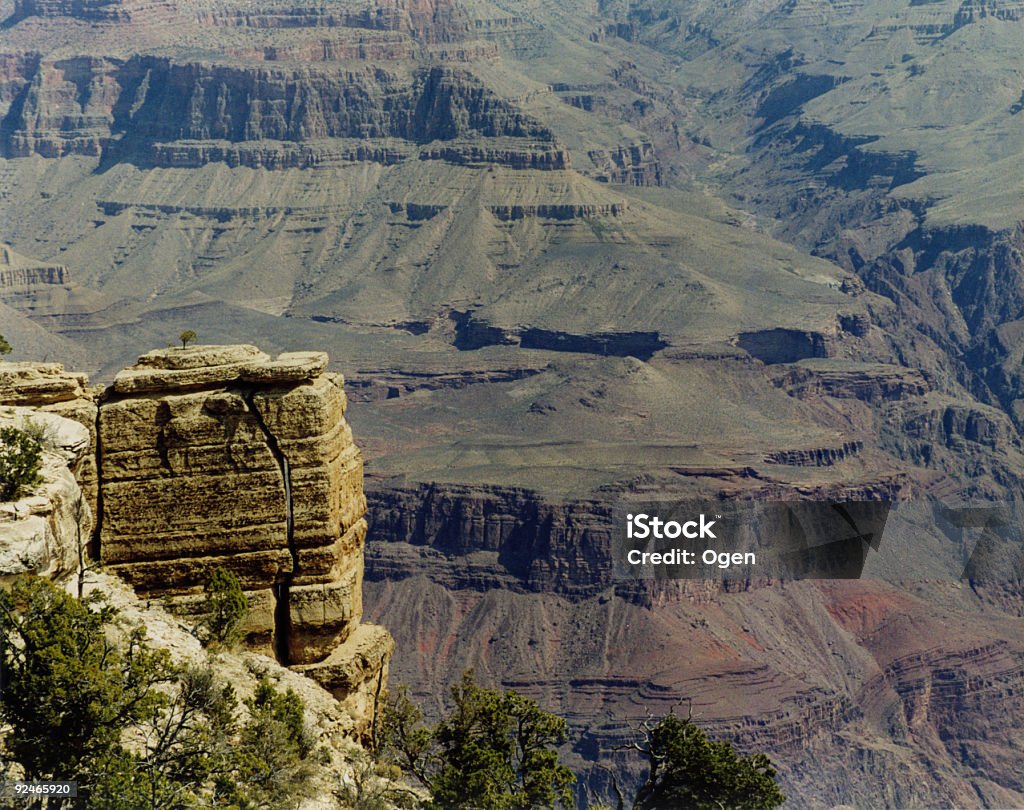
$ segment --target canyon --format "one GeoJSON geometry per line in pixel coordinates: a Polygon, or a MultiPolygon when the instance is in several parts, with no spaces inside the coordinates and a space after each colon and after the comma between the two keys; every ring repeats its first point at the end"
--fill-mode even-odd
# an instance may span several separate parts
{"type": "Polygon", "coordinates": [[[1024,639],[1019,571],[1001,581],[617,582],[608,547],[616,506],[635,498],[1016,501],[1024,473],[1022,234],[1019,40],[1024,17],[1018,0],[793,2],[409,0],[239,4],[224,0],[0,0],[0,286],[0,328],[21,360],[58,361],[113,390],[98,406],[83,377],[41,371],[32,394],[83,423],[115,435],[107,481],[87,457],[77,475],[88,498],[114,511],[100,526],[114,555],[133,531],[152,536],[145,556],[110,562],[153,593],[194,588],[188,558],[232,554],[263,608],[252,640],[304,667],[357,625],[356,576],[336,555],[363,542],[359,516],[336,511],[330,492],[352,492],[343,430],[324,422],[346,399],[329,376],[343,370],[351,423],[366,462],[365,617],[395,634],[390,681],[407,683],[435,717],[464,667],[489,684],[516,688],[570,719],[581,806],[609,795],[609,766],[634,784],[640,765],[622,750],[635,723],[676,706],[745,751],[768,751],[795,806],[1019,806],[1024,794],[1015,763],[1024,639]],[[247,379],[223,368],[200,386],[178,390],[167,351],[126,372],[145,348],[165,345],[187,328],[208,344],[259,344],[272,354],[325,350],[334,361],[307,379],[247,379]],[[192,524],[182,502],[237,469],[263,499],[237,534],[192,524]],[[134,498],[189,525],[180,563],[161,557],[159,527],[132,523],[134,498]],[[291,543],[279,453],[330,488],[297,493],[291,543]],[[309,600],[279,612],[275,587],[309,600]],[[306,440],[292,433],[291,411],[302,414],[306,440]],[[270,544],[257,562],[245,542],[270,544]]]}

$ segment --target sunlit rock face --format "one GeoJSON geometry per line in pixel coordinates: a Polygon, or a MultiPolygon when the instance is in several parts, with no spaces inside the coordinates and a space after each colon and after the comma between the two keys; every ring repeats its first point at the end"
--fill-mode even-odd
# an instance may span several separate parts
{"type": "MultiPolygon", "coordinates": [[[[86,428],[74,421],[54,414],[23,407],[0,406],[0,428],[28,429],[41,436],[44,447],[38,482],[11,501],[0,503],[0,585],[21,574],[31,574],[56,579],[67,578],[79,568],[79,555],[87,549],[92,529],[92,513],[72,471],[78,470],[90,447],[90,435],[86,428]]],[[[4,374],[6,367],[14,364],[0,364],[0,375],[4,374]]]]}
{"type": "Polygon", "coordinates": [[[380,627],[360,627],[366,501],[362,489],[362,459],[345,418],[346,400],[340,375],[326,372],[328,355],[318,352],[284,353],[274,360],[251,345],[163,349],[142,356],[136,365],[119,373],[102,399],[98,422],[101,512],[99,543],[102,560],[146,595],[174,597],[184,611],[191,609],[211,571],[220,566],[237,574],[250,597],[248,642],[305,671],[347,699],[365,687],[375,689],[392,647],[390,636],[380,627]],[[350,646],[373,663],[356,676],[349,672],[340,680],[331,676],[351,654],[350,646]]]}
{"type": "Polygon", "coordinates": [[[0,363],[0,424],[40,422],[52,437],[43,468],[43,481],[29,496],[0,508],[0,576],[31,572],[56,578],[73,574],[90,543],[106,567],[130,582],[141,596],[167,598],[179,613],[198,611],[206,578],[218,567],[235,572],[247,593],[250,609],[245,629],[247,644],[317,679],[369,726],[373,697],[382,688],[394,642],[383,627],[362,624],[363,547],[366,531],[362,458],[345,417],[346,402],[341,375],[326,372],[328,356],[320,352],[289,352],[274,359],[251,345],[166,348],[143,355],[133,367],[123,370],[96,403],[84,375],[68,373],[58,364],[0,363]]]}

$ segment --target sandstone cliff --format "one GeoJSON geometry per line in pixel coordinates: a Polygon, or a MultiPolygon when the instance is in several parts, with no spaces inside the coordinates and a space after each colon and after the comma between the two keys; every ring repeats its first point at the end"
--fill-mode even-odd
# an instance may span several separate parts
{"type": "MultiPolygon", "coordinates": [[[[340,375],[326,373],[327,355],[317,352],[283,354],[274,360],[251,345],[158,350],[142,356],[137,365],[120,373],[95,405],[82,375],[68,374],[57,364],[0,364],[0,403],[29,407],[10,408],[11,418],[26,414],[59,426],[59,435],[75,436],[75,457],[46,493],[3,509],[24,535],[31,521],[33,537],[21,543],[42,548],[31,569],[65,575],[77,568],[77,545],[53,538],[78,489],[71,472],[82,482],[86,515],[91,501],[97,517],[94,547],[103,563],[147,597],[167,597],[179,613],[195,611],[206,578],[216,566],[236,572],[247,592],[251,606],[246,628],[248,645],[319,681],[356,717],[355,734],[365,734],[371,720],[373,699],[385,682],[394,641],[383,627],[361,624],[365,497],[362,490],[362,460],[345,417],[346,400],[340,375]],[[57,416],[55,409],[83,424],[57,416]]],[[[8,547],[13,534],[2,532],[8,547]]]]}
{"type": "Polygon", "coordinates": [[[81,489],[91,514],[95,515],[97,510],[97,479],[95,454],[90,448],[94,447],[97,412],[93,391],[89,389],[87,375],[69,372],[59,363],[17,363],[1,362],[0,367],[0,405],[30,408],[40,414],[55,414],[77,422],[88,431],[89,441],[72,462],[71,469],[81,489]]]}
{"type": "Polygon", "coordinates": [[[0,503],[0,584],[19,574],[32,574],[57,579],[67,578],[79,568],[80,557],[88,548],[92,526],[92,513],[73,474],[87,455],[91,444],[89,432],[80,424],[52,413],[40,412],[29,408],[0,406],[0,427],[31,428],[43,435],[44,451],[39,484],[16,501],[0,503]]]}

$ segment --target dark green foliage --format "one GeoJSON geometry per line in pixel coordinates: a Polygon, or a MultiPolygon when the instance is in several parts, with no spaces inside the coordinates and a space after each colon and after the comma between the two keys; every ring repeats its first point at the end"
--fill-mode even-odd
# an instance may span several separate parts
{"type": "Polygon", "coordinates": [[[383,737],[384,749],[430,789],[433,798],[429,806],[436,809],[472,808],[476,810],[522,810],[572,805],[573,773],[559,762],[555,747],[567,739],[566,720],[541,710],[535,702],[511,690],[503,693],[477,686],[469,671],[452,690],[454,710],[433,728],[424,726],[418,711],[401,691],[393,695],[385,712],[383,737]]]}
{"type": "Polygon", "coordinates": [[[258,687],[254,696],[246,702],[251,714],[241,733],[230,771],[216,781],[216,795],[222,805],[247,810],[275,810],[295,807],[310,791],[309,781],[313,771],[312,764],[306,760],[311,748],[305,725],[303,702],[292,689],[282,694],[263,681],[258,687]]]}
{"type": "Polygon", "coordinates": [[[24,491],[38,482],[43,450],[42,444],[37,438],[22,430],[12,427],[0,428],[0,501],[13,500],[21,496],[24,491]]]}
{"type": "Polygon", "coordinates": [[[13,349],[9,342],[5,339],[3,335],[0,335],[0,356],[5,355],[11,353],[13,349]]]}
{"type": "Polygon", "coordinates": [[[114,619],[115,611],[96,597],[81,602],[42,579],[18,579],[9,592],[0,592],[0,641],[2,645],[3,687],[0,693],[0,716],[11,727],[4,744],[13,757],[23,765],[29,779],[65,778],[71,773],[87,784],[104,769],[104,763],[119,751],[121,731],[127,726],[137,724],[161,710],[168,699],[154,686],[171,681],[173,674],[166,651],[153,651],[144,645],[144,629],[131,630],[120,646],[108,637],[103,626],[114,619]]]}
{"type": "Polygon", "coordinates": [[[182,343],[182,348],[186,347],[188,343],[195,341],[197,338],[197,333],[190,329],[182,332],[179,337],[182,343]]]}
{"type": "Polygon", "coordinates": [[[644,742],[638,746],[647,759],[650,769],[648,778],[637,794],[633,810],[717,810],[724,807],[733,810],[769,810],[782,804],[785,799],[775,780],[776,774],[767,756],[759,753],[749,757],[740,757],[729,743],[709,740],[704,731],[689,720],[671,714],[646,731],[644,742]]]}
{"type": "Polygon", "coordinates": [[[81,794],[74,806],[86,810],[188,810],[205,806],[246,810],[292,808],[309,792],[313,770],[307,759],[311,745],[305,725],[303,702],[293,690],[281,693],[264,681],[246,703],[250,715],[243,725],[237,719],[238,703],[232,686],[219,683],[210,667],[173,667],[166,650],[153,650],[145,644],[145,628],[120,630],[115,610],[96,595],[79,601],[41,578],[17,579],[9,592],[0,591],[0,637],[3,679],[0,690],[0,721],[9,726],[3,741],[7,755],[24,767],[28,779],[77,779],[81,794]]]}
{"type": "Polygon", "coordinates": [[[240,626],[248,611],[248,602],[237,576],[223,568],[215,568],[204,585],[205,597],[201,613],[202,619],[196,630],[201,641],[208,646],[215,644],[229,647],[237,643],[241,637],[240,626]]]}

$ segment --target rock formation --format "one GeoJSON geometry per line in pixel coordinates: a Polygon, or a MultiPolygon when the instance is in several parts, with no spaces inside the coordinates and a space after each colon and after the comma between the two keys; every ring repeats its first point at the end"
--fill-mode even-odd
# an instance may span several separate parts
{"type": "Polygon", "coordinates": [[[65,284],[68,279],[68,268],[60,264],[37,262],[22,256],[6,245],[0,243],[0,296],[7,297],[25,293],[39,285],[65,284]]]}
{"type": "MultiPolygon", "coordinates": [[[[89,432],[88,447],[94,447],[97,408],[85,374],[68,372],[59,363],[16,363],[2,362],[0,366],[0,405],[32,408],[42,420],[44,414],[54,414],[77,422],[89,432]]],[[[92,514],[96,514],[97,500],[97,478],[95,454],[83,448],[71,464],[71,469],[81,489],[92,514]]]]}
{"type": "MultiPolygon", "coordinates": [[[[321,682],[358,719],[356,734],[364,733],[372,716],[372,701],[385,682],[393,641],[384,627],[361,625],[365,497],[362,488],[362,460],[344,416],[346,404],[341,375],[326,373],[328,357],[320,352],[286,353],[274,360],[254,347],[245,345],[157,350],[141,357],[137,365],[121,372],[95,405],[87,394],[85,376],[69,374],[56,364],[0,364],[0,403],[37,408],[9,408],[11,414],[32,414],[59,426],[59,435],[75,437],[72,468],[81,478],[88,502],[96,503],[98,552],[103,563],[147,597],[168,597],[179,613],[195,612],[209,573],[218,566],[237,573],[248,596],[247,643],[321,682]],[[48,411],[57,408],[95,428],[94,432],[48,411]]],[[[26,543],[39,551],[31,568],[70,574],[78,560],[66,559],[78,547],[54,540],[63,507],[79,489],[66,469],[41,496],[3,508],[11,521],[36,519],[26,543]]]]}
{"type": "Polygon", "coordinates": [[[39,483],[32,491],[15,501],[0,503],[0,583],[17,575],[28,573],[58,579],[72,574],[79,566],[80,555],[88,546],[92,525],[92,513],[73,474],[87,455],[91,443],[89,431],[80,424],[52,413],[40,412],[29,408],[0,406],[0,427],[35,428],[44,438],[44,450],[39,483]]]}

